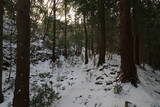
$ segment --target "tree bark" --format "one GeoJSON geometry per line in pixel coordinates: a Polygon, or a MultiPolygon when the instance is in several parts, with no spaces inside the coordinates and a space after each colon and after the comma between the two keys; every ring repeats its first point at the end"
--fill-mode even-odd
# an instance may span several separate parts
{"type": "Polygon", "coordinates": [[[64,34],[65,38],[64,36],[65,42],[64,40],[65,44],[64,49],[64,55],[66,59],[68,57],[67,50],[67,4],[66,0],[64,0],[65,10],[65,25],[64,34]]]}
{"type": "Polygon", "coordinates": [[[140,3],[139,0],[134,0],[133,3],[133,28],[134,42],[134,58],[135,64],[140,65],[142,62],[142,38],[140,32],[140,22],[141,24],[140,17],[140,5],[139,7],[140,3]]]}
{"type": "Polygon", "coordinates": [[[85,64],[88,64],[88,34],[86,24],[86,16],[87,15],[83,14],[84,26],[85,40],[85,64]]]}
{"type": "Polygon", "coordinates": [[[4,13],[3,8],[3,0],[0,0],[0,102],[1,104],[4,100],[2,90],[2,73],[3,69],[2,71],[3,59],[3,11],[4,13]]]}
{"type": "Polygon", "coordinates": [[[16,19],[17,25],[17,44],[16,67],[16,74],[15,87],[13,103],[13,107],[29,107],[29,84],[30,66],[30,0],[18,0],[17,3],[17,15],[16,19]]]}
{"type": "Polygon", "coordinates": [[[56,38],[56,0],[52,1],[54,2],[53,7],[53,16],[54,14],[53,18],[54,16],[53,23],[53,44],[52,55],[52,59],[54,63],[56,60],[55,52],[56,38]]]}
{"type": "Polygon", "coordinates": [[[138,81],[137,70],[134,63],[133,54],[133,39],[131,29],[131,15],[130,11],[129,0],[120,0],[120,5],[119,3],[120,7],[120,40],[121,56],[121,71],[120,78],[121,82],[125,83],[126,82],[131,82],[131,84],[133,84],[136,88],[137,86],[138,81]]]}
{"type": "Polygon", "coordinates": [[[99,22],[100,34],[99,39],[100,37],[99,46],[99,57],[98,66],[103,65],[105,63],[105,59],[106,45],[106,38],[105,23],[105,9],[104,2],[105,4],[104,0],[99,0],[99,22]]]}

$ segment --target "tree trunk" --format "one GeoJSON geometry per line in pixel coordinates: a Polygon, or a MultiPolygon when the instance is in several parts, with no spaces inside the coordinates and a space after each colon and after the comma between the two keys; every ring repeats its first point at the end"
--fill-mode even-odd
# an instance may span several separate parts
{"type": "Polygon", "coordinates": [[[138,4],[137,0],[136,0],[134,1],[133,2],[133,13],[132,17],[133,21],[133,28],[134,42],[134,58],[135,64],[140,65],[140,60],[139,56],[140,58],[139,54],[139,50],[140,46],[139,48],[140,42],[139,44],[140,40],[139,35],[140,37],[139,32],[139,26],[138,19],[138,15],[137,12],[138,14],[137,8],[138,8],[137,4],[138,6],[137,2],[138,4]]]}
{"type": "Polygon", "coordinates": [[[13,107],[29,107],[29,84],[30,66],[30,0],[18,0],[17,3],[17,19],[16,17],[17,25],[17,45],[16,68],[16,74],[15,87],[13,103],[13,107]]]}
{"type": "Polygon", "coordinates": [[[0,102],[1,104],[4,100],[2,90],[2,73],[3,69],[2,71],[3,59],[3,0],[0,0],[0,102]]]}
{"type": "Polygon", "coordinates": [[[91,45],[92,55],[94,55],[94,49],[95,45],[94,47],[95,34],[95,30],[94,32],[95,28],[95,22],[93,21],[95,21],[93,17],[94,17],[94,12],[92,10],[91,15],[92,18],[91,23],[91,36],[92,34],[91,41],[91,45]]]}
{"type": "MultiPolygon", "coordinates": [[[[46,37],[47,34],[48,36],[49,24],[50,26],[49,22],[49,18],[47,17],[51,16],[51,15],[53,11],[52,9],[51,11],[48,15],[48,10],[47,12],[44,16],[44,20],[47,16],[46,24],[45,22],[44,28],[44,32],[43,41],[45,41],[46,37]]],[[[51,3],[52,3],[52,2],[51,1],[51,3]]]]}
{"type": "Polygon", "coordinates": [[[56,60],[55,52],[56,38],[56,0],[54,0],[53,8],[53,12],[54,16],[52,17],[54,17],[53,24],[53,44],[52,55],[52,59],[54,63],[56,60]]]}
{"type": "Polygon", "coordinates": [[[100,30],[100,34],[99,38],[100,36],[99,47],[99,57],[98,66],[103,65],[105,63],[105,59],[106,45],[106,40],[105,33],[106,35],[105,28],[105,9],[104,2],[105,4],[104,0],[99,0],[99,23],[100,21],[99,26],[100,30]]]}
{"type": "Polygon", "coordinates": [[[121,71],[120,78],[121,82],[125,83],[126,82],[131,82],[136,88],[137,86],[138,80],[137,71],[134,63],[133,54],[133,39],[131,29],[131,15],[130,11],[129,0],[120,0],[120,40],[121,56],[121,71]]]}
{"type": "Polygon", "coordinates": [[[85,64],[88,64],[88,34],[86,26],[86,15],[84,13],[83,18],[84,22],[84,26],[85,40],[85,64]]]}
{"type": "Polygon", "coordinates": [[[140,5],[141,4],[140,0],[136,0],[134,1],[133,2],[133,28],[134,42],[134,58],[135,64],[139,65],[142,64],[142,58],[143,60],[142,55],[142,49],[143,51],[142,44],[142,34],[140,33],[141,29],[140,25],[141,27],[141,21],[140,17],[142,12],[141,12],[140,8],[141,10],[140,5]]]}
{"type": "Polygon", "coordinates": [[[65,47],[64,51],[64,55],[66,59],[68,57],[67,50],[67,4],[66,0],[64,0],[65,10],[65,25],[64,34],[65,38],[64,36],[65,42],[65,46],[64,49],[65,47]]]}
{"type": "Polygon", "coordinates": [[[137,33],[135,36],[135,40],[134,43],[135,41],[134,45],[135,49],[134,47],[134,54],[135,60],[135,64],[140,65],[140,39],[137,33]]]}
{"type": "MultiPolygon", "coordinates": [[[[8,78],[8,82],[9,84],[10,80],[12,70],[13,56],[13,52],[12,54],[13,49],[12,46],[13,48],[12,44],[13,42],[12,38],[14,34],[13,27],[14,26],[12,22],[9,28],[11,29],[10,34],[10,50],[9,48],[10,52],[10,68],[8,78]]],[[[15,16],[13,15],[12,15],[13,17],[15,16]]],[[[12,13],[13,13],[13,12],[12,11],[12,13]]]]}

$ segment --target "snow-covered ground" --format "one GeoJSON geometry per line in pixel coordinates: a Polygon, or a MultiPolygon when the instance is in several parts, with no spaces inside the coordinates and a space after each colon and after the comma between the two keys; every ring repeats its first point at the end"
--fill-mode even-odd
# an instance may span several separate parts
{"type": "MultiPolygon", "coordinates": [[[[106,60],[106,64],[103,66],[98,68],[94,66],[91,60],[88,65],[84,65],[80,57],[73,57],[68,60],[64,60],[63,56],[60,57],[60,59],[56,65],[51,64],[49,60],[43,62],[39,60],[39,63],[35,65],[31,65],[31,77],[30,81],[31,87],[35,84],[40,85],[43,83],[48,83],[52,82],[53,84],[52,86],[55,91],[60,93],[61,99],[55,103],[50,107],[125,107],[125,103],[126,101],[130,102],[134,104],[138,107],[160,107],[160,71],[153,71],[150,67],[146,66],[146,71],[142,70],[143,69],[138,68],[138,74],[141,82],[138,88],[134,88],[131,84],[127,83],[125,84],[121,84],[123,89],[120,94],[114,94],[114,86],[119,83],[114,82],[116,77],[119,71],[120,63],[120,57],[117,55],[113,55],[113,60],[106,60]],[[48,73],[52,76],[50,77],[41,78],[39,74],[48,73]]],[[[0,107],[8,107],[8,103],[12,102],[13,94],[13,88],[5,92],[5,101],[0,107]]],[[[7,78],[8,72],[4,72],[4,78],[7,78]]],[[[5,89],[9,86],[4,86],[5,89]]],[[[11,75],[14,77],[14,74],[11,75]]]]}

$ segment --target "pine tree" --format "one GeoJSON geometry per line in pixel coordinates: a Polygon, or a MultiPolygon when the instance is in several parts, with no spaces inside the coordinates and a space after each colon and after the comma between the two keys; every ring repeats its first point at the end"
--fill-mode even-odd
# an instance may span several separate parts
{"type": "Polygon", "coordinates": [[[142,42],[141,44],[142,40],[141,41],[142,38],[140,32],[140,22],[141,24],[140,17],[140,9],[139,11],[140,7],[140,1],[139,0],[135,0],[132,2],[133,6],[133,14],[132,12],[133,16],[132,14],[133,24],[133,29],[134,43],[134,58],[135,64],[140,65],[142,62],[142,42]]]}
{"type": "Polygon", "coordinates": [[[53,7],[53,18],[54,16],[53,23],[53,42],[52,40],[53,44],[52,55],[52,59],[54,63],[56,60],[55,52],[56,38],[56,0],[52,1],[54,2],[53,7]]]}
{"type": "Polygon", "coordinates": [[[83,20],[84,23],[84,27],[85,39],[85,64],[88,64],[88,34],[86,24],[86,14],[84,12],[83,17],[84,22],[83,20]]]}
{"type": "Polygon", "coordinates": [[[103,65],[105,63],[105,59],[106,45],[106,36],[105,38],[106,34],[106,30],[105,32],[106,27],[105,26],[105,9],[104,2],[105,4],[104,0],[99,0],[99,23],[100,33],[99,37],[100,39],[98,43],[99,43],[99,57],[98,66],[103,65]]]}
{"type": "Polygon", "coordinates": [[[66,59],[68,57],[67,48],[67,0],[64,0],[65,12],[65,22],[64,35],[64,43],[65,41],[64,48],[64,55],[66,59]]]}
{"type": "Polygon", "coordinates": [[[3,69],[2,71],[3,59],[3,0],[0,0],[0,103],[2,103],[4,99],[3,97],[2,88],[2,73],[3,69]]]}
{"type": "Polygon", "coordinates": [[[130,9],[129,0],[120,0],[120,40],[121,56],[121,72],[120,77],[121,81],[125,83],[126,82],[131,82],[136,88],[137,86],[138,80],[137,71],[134,63],[133,54],[133,40],[131,28],[131,16],[130,9]]]}
{"type": "Polygon", "coordinates": [[[16,74],[15,87],[13,103],[13,107],[29,107],[29,84],[30,66],[30,0],[18,0],[17,3],[17,20],[16,18],[17,26],[17,48],[16,65],[16,74]]]}

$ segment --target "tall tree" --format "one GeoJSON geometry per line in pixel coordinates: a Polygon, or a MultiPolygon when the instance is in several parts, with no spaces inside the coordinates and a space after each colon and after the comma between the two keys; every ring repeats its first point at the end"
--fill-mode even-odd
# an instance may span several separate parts
{"type": "Polygon", "coordinates": [[[30,66],[30,0],[17,0],[17,15],[16,19],[17,25],[17,33],[18,31],[17,38],[17,51],[16,70],[16,74],[15,87],[13,103],[13,107],[29,107],[29,84],[30,66]]]}
{"type": "Polygon", "coordinates": [[[3,69],[2,71],[3,59],[3,0],[0,0],[0,103],[2,103],[4,99],[3,97],[2,88],[2,73],[3,69]]]}
{"type": "Polygon", "coordinates": [[[64,48],[64,55],[66,59],[68,55],[67,50],[67,0],[64,0],[64,4],[65,8],[64,7],[65,11],[64,9],[65,13],[65,22],[64,35],[64,40],[65,38],[64,43],[65,41],[64,48]]]}
{"type": "Polygon", "coordinates": [[[142,53],[140,49],[142,48],[141,43],[141,41],[142,37],[141,39],[140,28],[140,24],[141,22],[139,16],[140,18],[140,6],[139,8],[140,3],[139,0],[135,0],[132,2],[133,6],[133,13],[132,18],[133,16],[132,20],[133,18],[133,28],[134,42],[134,58],[135,64],[140,65],[141,61],[141,53],[142,53]]]}
{"type": "Polygon", "coordinates": [[[84,26],[85,40],[85,64],[88,64],[88,34],[86,24],[86,14],[84,12],[83,17],[84,26]]]}
{"type": "Polygon", "coordinates": [[[120,40],[121,56],[121,72],[120,76],[121,82],[131,82],[131,84],[133,84],[136,88],[137,86],[138,81],[137,70],[135,66],[133,56],[133,40],[131,28],[131,20],[130,5],[129,0],[120,0],[120,5],[119,3],[120,7],[119,6],[120,10],[120,40]]]}
{"type": "Polygon", "coordinates": [[[105,5],[105,0],[99,0],[98,6],[99,8],[99,22],[100,34],[99,39],[100,37],[99,44],[99,57],[98,66],[103,65],[105,63],[105,59],[106,45],[106,33],[105,29],[106,31],[105,22],[105,7],[104,3],[105,5]]]}
{"type": "Polygon", "coordinates": [[[54,0],[53,3],[53,18],[54,16],[53,23],[53,44],[52,55],[52,59],[54,63],[56,60],[55,52],[56,38],[56,0],[54,0]]]}

